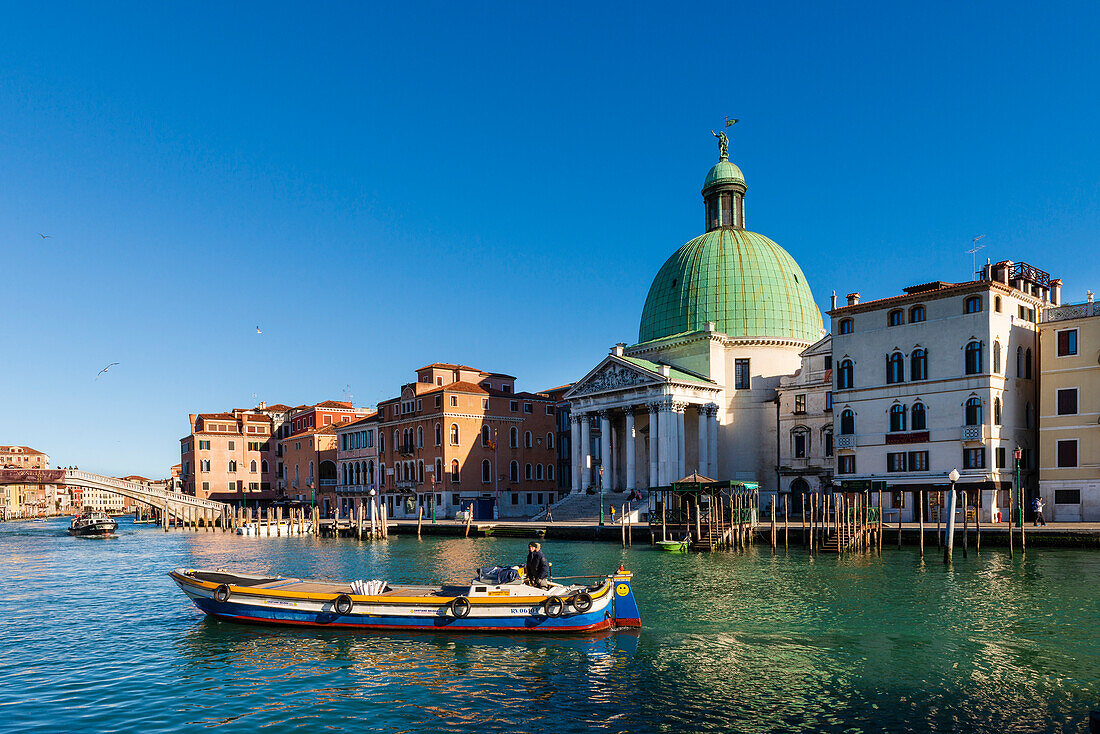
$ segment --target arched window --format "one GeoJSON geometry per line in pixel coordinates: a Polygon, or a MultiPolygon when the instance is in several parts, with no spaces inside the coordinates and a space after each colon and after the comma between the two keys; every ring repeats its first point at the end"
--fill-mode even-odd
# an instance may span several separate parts
{"type": "Polygon", "coordinates": [[[822,429],[822,439],[825,451],[825,457],[832,457],[834,453],[833,430],[832,426],[827,426],[822,429]]]}
{"type": "Polygon", "coordinates": [[[887,384],[899,383],[904,381],[904,359],[902,354],[896,352],[888,357],[887,364],[887,384]]]}
{"type": "Polygon", "coordinates": [[[380,487],[385,487],[385,480],[386,474],[385,465],[384,463],[379,465],[379,479],[378,483],[380,487]]]}
{"type": "Polygon", "coordinates": [[[451,424],[450,429],[450,443],[455,446],[459,445],[459,428],[457,424],[451,424]]]}
{"type": "Polygon", "coordinates": [[[888,316],[888,326],[896,326],[904,324],[904,312],[900,309],[889,311],[888,316]]]}
{"type": "Polygon", "coordinates": [[[981,298],[978,296],[970,296],[964,300],[964,313],[970,314],[971,313],[976,313],[981,311],[981,298]]]}
{"type": "Polygon", "coordinates": [[[840,432],[843,435],[854,435],[854,412],[850,409],[846,409],[841,413],[840,432]]]}
{"type": "Polygon", "coordinates": [[[904,405],[896,404],[890,408],[890,432],[906,431],[906,409],[904,405]]]}
{"type": "Polygon", "coordinates": [[[373,461],[368,461],[367,468],[367,483],[373,485],[375,482],[374,474],[375,468],[373,461]]]}
{"type": "Polygon", "coordinates": [[[528,481],[532,480],[532,466],[530,463],[526,463],[524,470],[524,479],[528,481]]]}
{"type": "Polygon", "coordinates": [[[309,470],[308,475],[308,480],[309,484],[312,484],[314,480],[314,462],[310,460],[308,467],[309,470]]]}
{"type": "Polygon", "coordinates": [[[491,465],[490,461],[486,459],[482,461],[482,483],[490,483],[492,479],[492,474],[491,465]]]}
{"type": "Polygon", "coordinates": [[[793,457],[797,459],[803,459],[808,457],[810,450],[810,435],[809,430],[802,426],[794,428],[791,432],[791,447],[793,457]]]}
{"type": "Polygon", "coordinates": [[[417,426],[416,433],[417,441],[416,443],[418,448],[423,448],[423,430],[421,426],[417,426]]]}
{"type": "Polygon", "coordinates": [[[437,422],[434,427],[435,441],[435,445],[437,446],[441,445],[442,441],[441,434],[441,425],[437,422]]]}
{"type": "Polygon", "coordinates": [[[1017,377],[1022,379],[1024,376],[1023,358],[1023,354],[1022,347],[1018,347],[1016,356],[1017,370],[1017,377]]]}
{"type": "Polygon", "coordinates": [[[995,311],[999,313],[1002,311],[1002,300],[1000,296],[995,296],[995,311]]]}
{"type": "Polygon", "coordinates": [[[261,472],[264,473],[268,473],[269,469],[268,461],[266,460],[262,460],[261,463],[261,472]]]}
{"type": "Polygon", "coordinates": [[[416,468],[417,474],[416,478],[418,482],[422,484],[424,481],[424,464],[423,460],[418,460],[416,468]]]}
{"type": "Polygon", "coordinates": [[[460,480],[459,463],[457,459],[453,459],[451,463],[450,477],[452,483],[459,483],[460,480]]]}
{"type": "Polygon", "coordinates": [[[258,466],[256,461],[252,460],[250,463],[250,472],[252,473],[256,473],[257,471],[258,466]]]}
{"type": "Polygon", "coordinates": [[[925,407],[922,403],[918,402],[912,406],[910,413],[911,421],[911,429],[914,431],[921,431],[927,428],[925,407]]]}
{"type": "Polygon", "coordinates": [[[1024,379],[1032,379],[1032,350],[1028,347],[1025,352],[1024,366],[1025,370],[1024,379]]]}
{"type": "Polygon", "coordinates": [[[852,361],[847,359],[841,362],[837,375],[837,390],[850,389],[853,387],[854,366],[852,361]]]}
{"type": "Polygon", "coordinates": [[[909,322],[912,323],[924,322],[926,319],[926,313],[924,305],[915,305],[909,309],[909,322]]]}
{"type": "Polygon", "coordinates": [[[403,451],[407,451],[412,448],[410,437],[411,439],[410,429],[407,428],[402,430],[402,441],[401,445],[403,451]]]}
{"type": "Polygon", "coordinates": [[[347,464],[343,464],[342,467],[342,479],[343,479],[342,483],[345,485],[349,485],[349,468],[347,464]]]}
{"type": "Polygon", "coordinates": [[[487,447],[490,443],[490,429],[488,425],[483,425],[481,432],[481,445],[487,447]]]}
{"type": "Polygon", "coordinates": [[[992,372],[999,375],[1001,368],[1001,346],[999,341],[995,341],[993,347],[992,355],[993,363],[992,372]]]}
{"type": "Polygon", "coordinates": [[[524,444],[525,448],[532,448],[532,435],[530,431],[525,431],[524,436],[524,444]]]}
{"type": "Polygon", "coordinates": [[[851,334],[853,330],[853,321],[849,318],[844,318],[839,323],[839,334],[851,334]]]}
{"type": "Polygon", "coordinates": [[[355,463],[353,471],[353,483],[356,485],[360,485],[362,482],[362,475],[361,468],[359,463],[355,463]]]}
{"type": "Polygon", "coordinates": [[[393,446],[395,451],[400,451],[400,434],[398,430],[399,429],[395,429],[393,435],[393,446]]]}
{"type": "Polygon", "coordinates": [[[546,476],[547,480],[554,480],[554,468],[553,464],[546,464],[546,476]]]}
{"type": "Polygon", "coordinates": [[[518,448],[519,444],[519,434],[518,429],[514,426],[510,428],[509,438],[510,436],[509,444],[511,448],[518,448]]]}
{"type": "Polygon", "coordinates": [[[210,461],[205,459],[200,461],[200,472],[210,472],[210,461]]]}
{"type": "Polygon", "coordinates": [[[535,480],[543,480],[543,464],[535,464],[535,480]]]}
{"type": "Polygon", "coordinates": [[[981,400],[977,397],[973,397],[968,399],[965,405],[965,424],[969,426],[982,425],[982,405],[981,400]]]}
{"type": "Polygon", "coordinates": [[[510,481],[514,483],[519,481],[519,467],[518,462],[513,460],[510,464],[509,471],[509,475],[510,481]]]}
{"type": "Polygon", "coordinates": [[[965,350],[965,374],[969,375],[981,373],[981,342],[973,341],[966,345],[965,350]]]}
{"type": "Polygon", "coordinates": [[[228,471],[236,473],[237,469],[237,463],[234,459],[228,462],[228,471]]]}
{"type": "Polygon", "coordinates": [[[993,423],[996,425],[1001,425],[1002,419],[1002,404],[1000,398],[998,397],[994,399],[993,410],[993,423]]]}
{"type": "Polygon", "coordinates": [[[547,443],[547,449],[554,449],[554,432],[548,432],[546,437],[547,443]]]}
{"type": "Polygon", "coordinates": [[[910,379],[914,381],[924,380],[928,379],[927,364],[927,350],[921,348],[917,348],[911,354],[911,370],[910,379]]]}

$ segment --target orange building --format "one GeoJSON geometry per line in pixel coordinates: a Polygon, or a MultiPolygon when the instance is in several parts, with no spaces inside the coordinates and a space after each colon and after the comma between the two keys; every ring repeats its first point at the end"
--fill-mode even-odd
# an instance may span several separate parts
{"type": "Polygon", "coordinates": [[[271,417],[260,410],[236,409],[229,413],[189,414],[190,434],[181,439],[181,466],[180,477],[183,492],[199,497],[234,503],[243,503],[249,501],[269,501],[275,497],[274,486],[277,469],[275,461],[275,446],[272,440],[273,424],[271,417]]]}
{"type": "Polygon", "coordinates": [[[288,499],[308,504],[316,503],[321,510],[321,517],[327,517],[333,512],[336,505],[336,435],[332,424],[302,431],[279,441],[282,455],[285,488],[282,493],[288,499]]]}
{"type": "Polygon", "coordinates": [[[426,518],[431,516],[434,495],[435,517],[454,517],[459,510],[471,509],[477,519],[530,516],[556,500],[555,401],[545,394],[515,393],[513,376],[487,372],[463,365],[436,363],[417,369],[417,381],[403,386],[399,397],[379,403],[378,430],[379,490],[391,517],[415,517],[422,507],[426,518]]]}

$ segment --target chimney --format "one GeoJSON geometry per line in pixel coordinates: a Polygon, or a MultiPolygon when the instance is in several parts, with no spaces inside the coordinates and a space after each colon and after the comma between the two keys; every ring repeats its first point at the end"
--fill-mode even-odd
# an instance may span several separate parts
{"type": "Polygon", "coordinates": [[[712,333],[716,331],[716,322],[710,321],[705,323],[704,331],[708,333],[712,333]]]}
{"type": "Polygon", "coordinates": [[[623,356],[624,352],[625,343],[618,343],[611,348],[610,353],[611,355],[621,357],[623,356]]]}
{"type": "Polygon", "coordinates": [[[851,306],[859,303],[860,294],[857,292],[847,294],[847,305],[851,306]]]}
{"type": "Polygon", "coordinates": [[[1050,282],[1050,295],[1049,299],[1052,304],[1056,306],[1060,305],[1061,297],[1061,291],[1062,283],[1061,279],[1055,279],[1050,282]]]}
{"type": "Polygon", "coordinates": [[[258,408],[260,410],[265,410],[267,406],[266,401],[260,401],[258,408]]]}
{"type": "Polygon", "coordinates": [[[836,292],[834,289],[831,294],[831,303],[830,310],[835,310],[837,307],[837,299],[836,292]]]}
{"type": "Polygon", "coordinates": [[[658,373],[665,377],[669,377],[671,372],[670,366],[665,364],[660,364],[658,367],[658,373]]]}
{"type": "Polygon", "coordinates": [[[991,260],[987,257],[987,261],[983,268],[982,273],[982,281],[992,281],[992,269],[991,260]]]}

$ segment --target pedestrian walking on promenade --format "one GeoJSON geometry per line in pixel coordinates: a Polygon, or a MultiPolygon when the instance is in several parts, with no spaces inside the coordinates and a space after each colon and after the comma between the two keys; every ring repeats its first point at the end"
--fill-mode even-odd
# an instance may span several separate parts
{"type": "Polygon", "coordinates": [[[1036,497],[1033,503],[1033,508],[1035,515],[1033,525],[1037,526],[1040,525],[1045,526],[1046,522],[1043,516],[1043,512],[1045,508],[1045,505],[1041,497],[1036,497]]]}

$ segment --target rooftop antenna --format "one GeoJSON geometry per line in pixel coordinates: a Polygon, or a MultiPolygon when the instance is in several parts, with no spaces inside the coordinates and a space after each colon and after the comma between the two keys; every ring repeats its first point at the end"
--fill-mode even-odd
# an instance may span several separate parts
{"type": "Polygon", "coordinates": [[[966,251],[967,253],[972,255],[972,274],[976,275],[976,254],[980,249],[984,248],[984,245],[977,245],[977,242],[986,236],[983,234],[972,239],[972,248],[966,251]]]}
{"type": "Polygon", "coordinates": [[[345,397],[345,402],[352,403],[354,398],[351,387],[348,383],[342,391],[345,397]]]}

